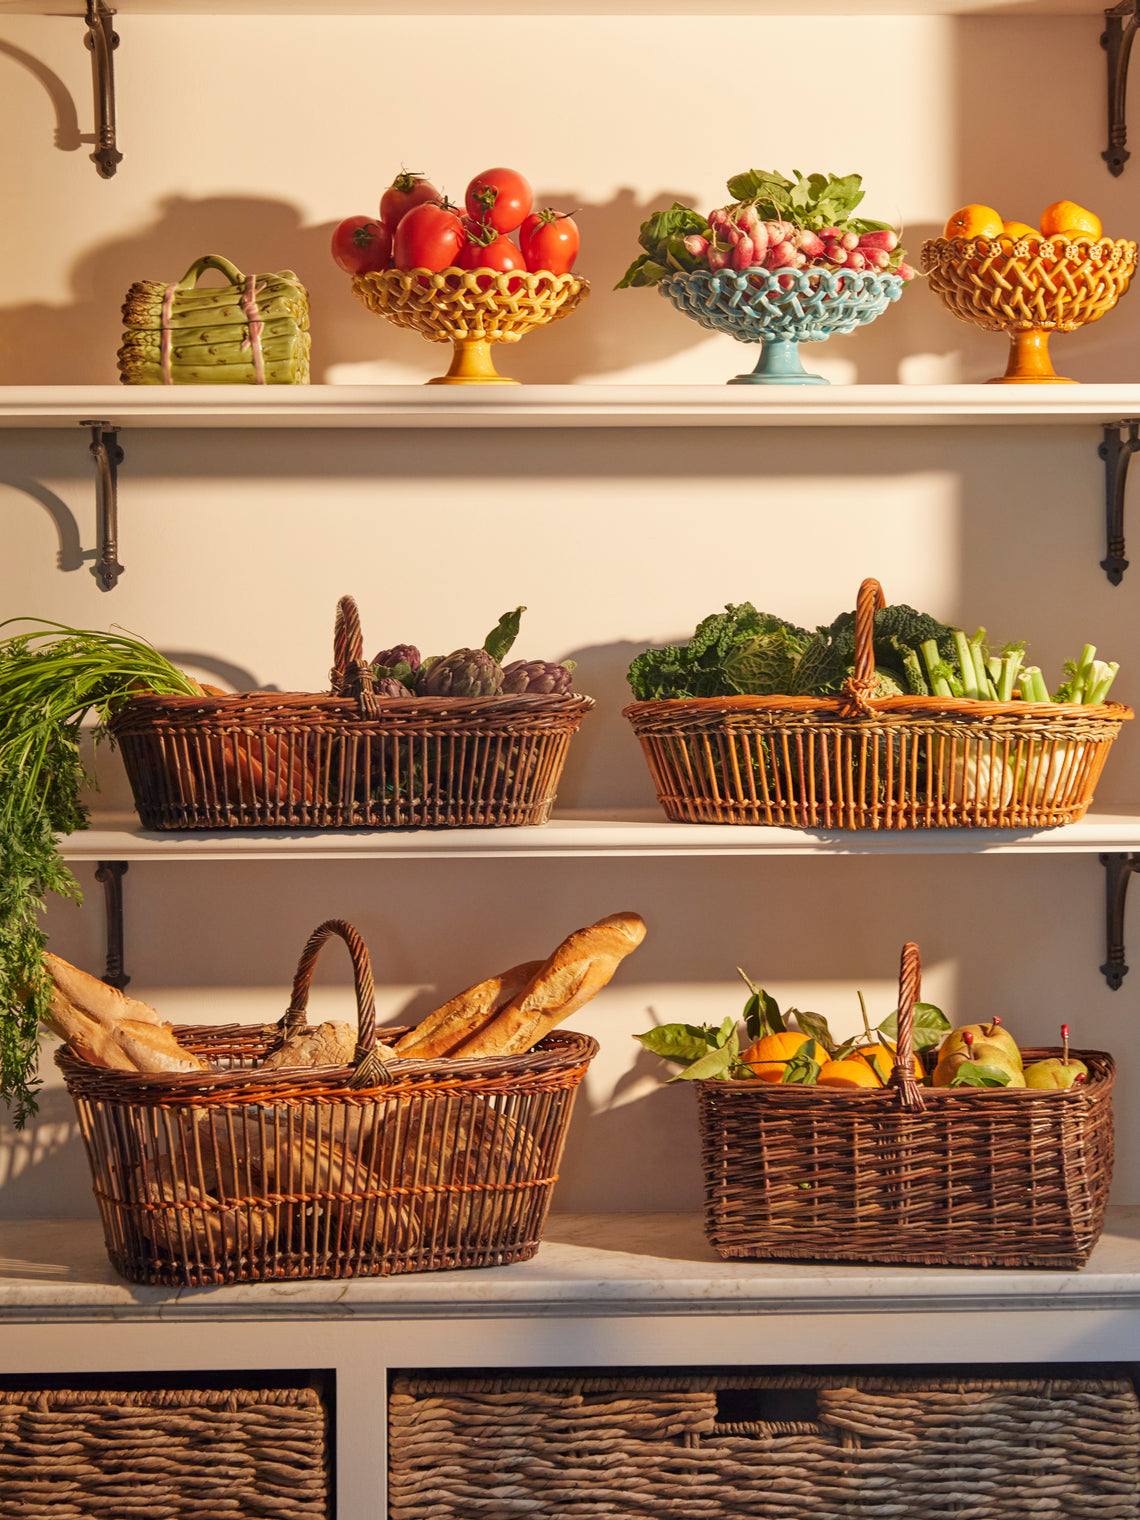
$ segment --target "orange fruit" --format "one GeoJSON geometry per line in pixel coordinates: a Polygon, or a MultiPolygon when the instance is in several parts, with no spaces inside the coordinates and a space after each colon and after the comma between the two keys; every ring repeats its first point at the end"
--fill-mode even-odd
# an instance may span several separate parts
{"type": "Polygon", "coordinates": [[[1037,239],[1041,237],[1038,229],[1020,221],[1007,221],[1002,223],[1002,241],[1009,239],[1016,241],[1026,237],[1037,239]]]}
{"type": "Polygon", "coordinates": [[[1048,237],[1059,234],[1065,235],[1084,234],[1095,240],[1102,236],[1102,224],[1095,214],[1069,200],[1061,200],[1050,205],[1043,213],[1041,219],[1041,232],[1048,237]]]}
{"type": "Polygon", "coordinates": [[[785,1031],[768,1035],[755,1042],[742,1053],[740,1060],[751,1067],[753,1077],[766,1082],[781,1082],[787,1062],[806,1044],[813,1043],[810,1036],[798,1031],[785,1031]]]}
{"type": "Polygon", "coordinates": [[[946,239],[998,238],[1003,230],[1003,219],[993,207],[972,203],[954,212],[947,222],[943,234],[946,239]]]}
{"type": "MultiPolygon", "coordinates": [[[[884,1086],[890,1080],[895,1060],[895,1048],[883,1043],[856,1048],[851,1054],[852,1058],[859,1057],[872,1068],[884,1086]]],[[[924,1075],[921,1061],[916,1052],[913,1056],[914,1075],[921,1081],[924,1075]]]]}
{"type": "Polygon", "coordinates": [[[869,1063],[852,1055],[844,1059],[829,1061],[821,1068],[817,1081],[818,1086],[848,1089],[865,1088],[881,1088],[883,1084],[869,1063]]]}

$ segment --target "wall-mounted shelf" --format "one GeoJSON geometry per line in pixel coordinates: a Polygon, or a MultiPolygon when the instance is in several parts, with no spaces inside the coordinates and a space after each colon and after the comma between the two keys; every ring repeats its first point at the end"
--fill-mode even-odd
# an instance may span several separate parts
{"type": "Polygon", "coordinates": [[[817,387],[785,387],[566,385],[435,387],[421,385],[228,387],[224,386],[130,387],[116,386],[0,387],[0,428],[72,428],[98,416],[109,427],[158,429],[493,428],[857,427],[1116,424],[1123,418],[1140,416],[1140,385],[1078,385],[1070,387],[860,385],[817,387]]]}
{"type": "MultiPolygon", "coordinates": [[[[179,16],[212,15],[300,15],[339,16],[406,15],[413,9],[416,15],[469,15],[472,8],[462,0],[422,0],[413,7],[405,0],[262,0],[116,0],[115,14],[179,16]]],[[[896,16],[968,16],[984,14],[1030,16],[1082,15],[1104,17],[1104,0],[875,0],[860,14],[896,16]]],[[[699,10],[692,0],[554,0],[541,4],[536,0],[496,0],[494,14],[604,16],[636,15],[659,16],[696,16],[699,10]]],[[[848,0],[735,0],[715,0],[711,8],[700,8],[700,15],[813,16],[850,16],[853,8],[848,0]]],[[[83,0],[0,0],[0,14],[83,15],[83,0]]]]}
{"type": "Polygon", "coordinates": [[[783,827],[669,823],[657,808],[613,811],[561,811],[546,825],[510,828],[419,830],[197,830],[167,833],[141,830],[134,814],[95,814],[91,828],[61,838],[61,852],[66,860],[171,861],[240,861],[420,859],[725,856],[993,854],[1092,854],[1140,850],[1140,809],[1088,813],[1080,822],[1052,829],[803,830],[783,827]]]}

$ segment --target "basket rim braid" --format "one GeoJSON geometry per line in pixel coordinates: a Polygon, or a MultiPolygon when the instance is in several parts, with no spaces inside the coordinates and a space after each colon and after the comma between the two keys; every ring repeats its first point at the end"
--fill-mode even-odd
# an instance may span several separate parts
{"type": "Polygon", "coordinates": [[[354,276],[351,290],[364,305],[397,326],[412,329],[434,342],[481,340],[489,342],[517,342],[530,330],[568,316],[589,293],[589,282],[580,276],[543,271],[502,273],[485,270],[467,270],[454,266],[435,272],[424,269],[375,271],[354,276]]]}
{"type": "Polygon", "coordinates": [[[671,821],[782,825],[802,828],[1051,827],[1075,821],[1086,813],[1112,741],[1134,710],[1115,701],[1098,705],[991,701],[912,695],[877,697],[873,645],[874,615],[886,602],[878,580],[862,581],[855,606],[855,668],[835,697],[747,695],[634,701],[622,708],[640,742],[662,806],[671,821]]]}
{"type": "Polygon", "coordinates": [[[749,343],[785,339],[801,342],[822,341],[833,335],[847,334],[880,316],[901,294],[905,282],[899,275],[884,271],[855,271],[806,268],[797,270],[734,270],[678,272],[658,281],[657,290],[680,311],[704,327],[749,343]]]}
{"type": "MultiPolygon", "coordinates": [[[[1107,1051],[1072,1050],[1089,1068],[1088,1082],[1065,1089],[930,1088],[917,1084],[913,1064],[914,1007],[922,992],[919,946],[907,941],[900,956],[898,1039],[895,1063],[886,1088],[851,1090],[756,1081],[695,1079],[706,1199],[705,1218],[707,1238],[722,1257],[914,1263],[923,1265],[1079,1267],[1085,1263],[1103,1228],[1113,1163],[1112,1091],[1116,1065],[1107,1051]]],[[[1060,1048],[1024,1047],[1024,1059],[1061,1055],[1060,1048]]]]}
{"type": "Polygon", "coordinates": [[[297,964],[288,1009],[278,1022],[261,1025],[180,1026],[175,1034],[186,1050],[224,1065],[206,1072],[128,1073],[95,1066],[63,1044],[54,1054],[78,1114],[109,1255],[115,1268],[134,1281],[196,1285],[241,1280],[378,1275],[528,1259],[538,1250],[577,1089],[599,1047],[591,1036],[557,1029],[524,1055],[427,1061],[382,1057],[377,1046],[374,984],[369,953],[357,929],[342,919],[328,919],[310,934],[297,964]],[[319,953],[333,936],[342,939],[351,957],[358,1029],[353,1061],[341,1066],[255,1070],[252,1065],[304,1030],[311,979],[319,953]],[[476,1238],[464,1233],[469,1215],[476,1238]]]}
{"type": "Polygon", "coordinates": [[[550,816],[570,740],[595,699],[578,693],[532,693],[466,697],[379,697],[371,665],[364,657],[362,631],[356,602],[347,594],[338,600],[334,629],[334,659],[328,693],[261,692],[194,696],[134,695],[110,721],[108,729],[122,756],[141,824],[152,829],[282,827],[444,827],[540,824],[550,816]]]}
{"type": "Polygon", "coordinates": [[[958,319],[992,331],[1040,330],[1068,332],[1103,317],[1126,291],[1136,267],[1138,247],[1136,241],[1106,239],[1075,241],[1042,235],[1011,240],[984,238],[937,238],[924,241],[920,255],[929,286],[958,319]]]}

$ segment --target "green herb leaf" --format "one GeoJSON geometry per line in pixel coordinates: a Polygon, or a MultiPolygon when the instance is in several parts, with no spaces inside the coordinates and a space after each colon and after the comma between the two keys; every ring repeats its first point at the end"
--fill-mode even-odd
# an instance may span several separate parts
{"type": "Polygon", "coordinates": [[[950,1088],[965,1087],[1007,1087],[1010,1082],[1010,1072],[977,1062],[964,1062],[956,1071],[950,1083],[950,1088]]]}

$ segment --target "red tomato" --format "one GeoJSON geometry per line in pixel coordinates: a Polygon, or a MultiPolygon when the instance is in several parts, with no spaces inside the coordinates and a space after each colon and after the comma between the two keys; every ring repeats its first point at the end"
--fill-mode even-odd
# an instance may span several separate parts
{"type": "Polygon", "coordinates": [[[460,253],[458,262],[460,267],[467,270],[484,269],[505,273],[516,271],[526,272],[527,265],[519,248],[507,236],[499,235],[486,244],[475,241],[468,241],[460,253]]]}
{"type": "Polygon", "coordinates": [[[546,208],[527,217],[520,230],[520,245],[530,272],[541,270],[557,274],[568,274],[572,268],[579,249],[579,230],[571,217],[546,208]]]}
{"type": "Polygon", "coordinates": [[[440,192],[424,177],[402,170],[389,187],[383,192],[379,205],[379,214],[382,221],[393,232],[404,214],[418,204],[441,200],[440,192]]]}
{"type": "Polygon", "coordinates": [[[342,270],[352,275],[385,269],[391,260],[392,236],[388,228],[374,219],[363,215],[346,218],[336,227],[331,240],[332,258],[342,270]]]}
{"type": "Polygon", "coordinates": [[[533,200],[531,188],[522,175],[510,168],[494,168],[477,175],[469,184],[465,193],[465,207],[469,216],[476,222],[484,222],[498,233],[508,233],[519,227],[532,208],[533,200]]]}
{"type": "Polygon", "coordinates": [[[393,238],[393,264],[399,270],[424,269],[436,272],[456,265],[460,252],[466,241],[466,234],[458,216],[436,204],[424,203],[414,207],[401,218],[393,238]]]}

